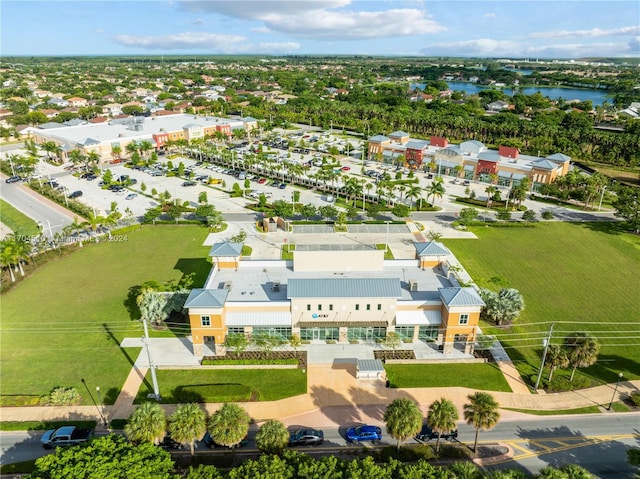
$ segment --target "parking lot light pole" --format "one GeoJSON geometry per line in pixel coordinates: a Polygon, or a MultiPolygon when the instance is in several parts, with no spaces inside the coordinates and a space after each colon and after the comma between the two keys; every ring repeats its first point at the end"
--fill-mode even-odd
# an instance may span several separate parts
{"type": "Polygon", "coordinates": [[[617,393],[618,387],[621,380],[623,376],[623,374],[624,373],[620,372],[617,379],[612,397],[607,409],[609,411],[611,410],[612,404],[614,400],[617,393]]]}
{"type": "Polygon", "coordinates": [[[107,421],[105,415],[104,417],[102,398],[101,400],[100,386],[96,386],[96,391],[98,396],[99,408],[99,413],[102,420],[104,426],[107,427],[108,425],[107,421]]]}

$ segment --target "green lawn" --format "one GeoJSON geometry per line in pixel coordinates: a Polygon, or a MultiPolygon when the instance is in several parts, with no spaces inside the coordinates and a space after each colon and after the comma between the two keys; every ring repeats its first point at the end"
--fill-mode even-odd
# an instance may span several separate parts
{"type": "Polygon", "coordinates": [[[513,408],[505,408],[506,410],[524,413],[533,415],[542,416],[558,415],[577,414],[595,414],[601,412],[598,406],[587,406],[587,407],[571,409],[559,410],[533,410],[513,408]]]}
{"type": "Polygon", "coordinates": [[[0,199],[0,221],[8,227],[15,233],[22,235],[37,235],[41,233],[35,221],[16,209],[4,200],[0,199]]]}
{"type": "Polygon", "coordinates": [[[74,253],[58,261],[54,260],[43,266],[32,276],[2,296],[2,322],[0,330],[0,373],[2,378],[0,405],[18,405],[28,403],[49,392],[55,387],[75,387],[83,397],[84,404],[92,404],[90,393],[95,397],[95,386],[101,386],[103,402],[113,404],[139,350],[121,350],[118,346],[123,337],[141,337],[141,325],[132,319],[130,288],[148,280],[179,280],[185,273],[196,272],[195,284],[203,284],[211,267],[206,257],[208,248],[201,246],[208,232],[205,228],[193,226],[145,226],[140,230],[128,233],[126,242],[88,244],[74,253]]]}
{"type": "MultiPolygon", "coordinates": [[[[307,393],[307,375],[300,369],[280,369],[204,370],[158,370],[157,377],[160,393],[163,403],[209,402],[262,401],[270,401],[307,393]]],[[[152,382],[150,372],[140,389],[135,401],[139,403],[147,401],[147,395],[153,392],[152,382]]]]}
{"type": "Polygon", "coordinates": [[[455,364],[417,364],[413,365],[397,364],[389,364],[385,365],[387,376],[391,383],[391,387],[404,388],[431,387],[465,387],[482,390],[511,392],[509,385],[500,371],[495,364],[482,363],[464,364],[455,364]]]}
{"type": "Polygon", "coordinates": [[[560,344],[564,336],[576,331],[589,331],[600,339],[603,346],[597,364],[581,371],[592,379],[593,383],[616,381],[619,371],[628,379],[640,379],[640,349],[637,338],[640,332],[640,282],[637,275],[640,270],[640,237],[626,234],[617,223],[557,223],[539,223],[535,228],[501,228],[479,227],[470,229],[478,236],[478,240],[449,239],[444,241],[479,286],[497,290],[504,286],[518,289],[524,296],[526,308],[513,327],[500,329],[483,326],[485,333],[497,334],[525,380],[531,382],[539,367],[542,347],[540,339],[530,340],[532,333],[548,331],[551,323],[555,322],[552,344],[560,344]]]}

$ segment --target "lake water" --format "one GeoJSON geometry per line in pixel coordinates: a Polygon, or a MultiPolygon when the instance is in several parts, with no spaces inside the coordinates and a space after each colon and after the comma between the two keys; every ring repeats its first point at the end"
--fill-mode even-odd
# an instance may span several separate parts
{"type": "MultiPolygon", "coordinates": [[[[583,89],[564,87],[527,87],[521,90],[524,95],[532,95],[538,92],[547,97],[553,100],[561,98],[565,100],[578,100],[582,101],[591,100],[594,106],[601,106],[605,100],[612,104],[612,98],[607,96],[605,91],[592,89],[583,89]]],[[[477,94],[481,91],[489,88],[489,87],[475,83],[456,81],[447,81],[449,89],[456,91],[461,91],[469,95],[477,94]]],[[[424,89],[425,83],[413,83],[410,88],[419,88],[424,89]]],[[[513,90],[509,88],[503,88],[504,93],[510,96],[514,94],[513,90]]]]}

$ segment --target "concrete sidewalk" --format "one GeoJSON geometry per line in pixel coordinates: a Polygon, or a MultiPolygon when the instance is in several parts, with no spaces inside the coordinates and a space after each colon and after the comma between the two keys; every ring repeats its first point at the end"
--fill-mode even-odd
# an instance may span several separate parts
{"type": "MultiPolygon", "coordinates": [[[[407,397],[417,402],[425,414],[430,403],[444,396],[455,403],[461,415],[466,398],[476,390],[461,387],[397,389],[386,388],[383,380],[359,380],[355,378],[355,365],[348,363],[329,364],[310,364],[308,370],[308,393],[277,401],[240,403],[257,422],[272,418],[279,419],[287,425],[300,425],[325,427],[357,422],[383,423],[382,416],[387,405],[396,398],[407,397]]],[[[583,390],[553,394],[543,394],[491,392],[502,408],[533,410],[560,410],[607,405],[611,399],[618,400],[633,391],[640,390],[640,380],[621,382],[614,394],[615,385],[611,384],[583,390]]],[[[107,406],[102,410],[97,406],[0,408],[0,420],[5,421],[93,419],[101,423],[101,411],[107,419],[126,419],[133,411],[133,399],[137,393],[145,370],[134,368],[123,388],[121,396],[129,400],[118,400],[114,406],[107,406]]],[[[502,409],[502,420],[536,417],[502,409]]],[[[210,415],[221,406],[216,403],[209,403],[204,406],[210,415]]],[[[168,414],[175,409],[175,405],[165,405],[168,414]]]]}

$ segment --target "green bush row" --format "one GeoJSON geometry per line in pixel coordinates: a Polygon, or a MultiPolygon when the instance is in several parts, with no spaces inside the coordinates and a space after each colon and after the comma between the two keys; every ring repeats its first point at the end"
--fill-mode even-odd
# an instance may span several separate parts
{"type": "Polygon", "coordinates": [[[292,358],[290,359],[281,359],[265,360],[239,359],[235,360],[231,359],[218,360],[206,359],[202,360],[202,365],[294,365],[298,364],[298,360],[292,358]]]}

